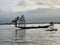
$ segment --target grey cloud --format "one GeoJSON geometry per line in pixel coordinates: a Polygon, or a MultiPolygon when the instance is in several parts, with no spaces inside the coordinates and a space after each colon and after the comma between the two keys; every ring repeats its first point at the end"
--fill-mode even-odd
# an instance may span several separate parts
{"type": "Polygon", "coordinates": [[[59,5],[60,4],[60,0],[49,0],[49,2],[59,5]]]}
{"type": "Polygon", "coordinates": [[[4,12],[1,8],[0,10],[0,13],[4,12]]]}
{"type": "Polygon", "coordinates": [[[60,0],[49,0],[52,2],[57,3],[55,2],[60,2],[60,0]]]}
{"type": "Polygon", "coordinates": [[[24,1],[20,1],[17,5],[22,6],[26,6],[28,4],[24,1]]]}
{"type": "Polygon", "coordinates": [[[46,5],[51,4],[51,3],[56,5],[60,5],[60,0],[39,0],[41,1],[36,1],[36,4],[39,5],[46,5]]]}
{"type": "Polygon", "coordinates": [[[37,5],[45,5],[45,3],[41,2],[36,2],[37,5]]]}
{"type": "Polygon", "coordinates": [[[37,23],[36,22],[38,23],[39,22],[43,22],[56,21],[60,21],[60,9],[53,10],[51,9],[42,8],[42,9],[31,10],[20,12],[15,12],[7,13],[3,13],[1,14],[0,12],[0,23],[3,22],[11,22],[15,17],[19,16],[19,17],[23,14],[25,16],[26,22],[30,22],[28,23],[33,22],[37,23]]]}

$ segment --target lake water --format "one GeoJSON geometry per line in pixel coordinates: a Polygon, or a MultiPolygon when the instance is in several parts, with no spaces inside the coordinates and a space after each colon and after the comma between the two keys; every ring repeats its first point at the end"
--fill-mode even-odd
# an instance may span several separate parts
{"type": "MultiPolygon", "coordinates": [[[[24,29],[22,30],[18,28],[15,28],[14,25],[0,25],[0,45],[60,45],[60,24],[56,24],[53,26],[59,30],[57,31],[45,31],[49,29],[49,28],[44,29],[46,28],[41,29],[43,28],[37,29],[24,29]]],[[[27,26],[37,26],[42,24],[27,24],[27,26]]]]}

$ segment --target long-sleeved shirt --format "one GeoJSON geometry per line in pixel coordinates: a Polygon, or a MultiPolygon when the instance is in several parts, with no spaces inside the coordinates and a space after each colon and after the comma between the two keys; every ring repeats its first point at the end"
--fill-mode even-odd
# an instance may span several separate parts
{"type": "Polygon", "coordinates": [[[15,18],[12,22],[18,21],[19,19],[20,18],[15,18]]]}

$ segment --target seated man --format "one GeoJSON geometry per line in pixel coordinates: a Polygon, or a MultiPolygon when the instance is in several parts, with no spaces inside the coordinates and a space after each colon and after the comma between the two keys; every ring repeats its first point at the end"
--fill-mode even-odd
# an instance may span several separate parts
{"type": "Polygon", "coordinates": [[[14,27],[17,27],[17,22],[19,19],[19,17],[18,17],[16,18],[11,22],[16,26],[14,27]]]}

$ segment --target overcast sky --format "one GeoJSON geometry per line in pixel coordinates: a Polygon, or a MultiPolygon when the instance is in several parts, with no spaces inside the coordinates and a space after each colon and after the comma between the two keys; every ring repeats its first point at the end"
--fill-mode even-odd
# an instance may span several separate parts
{"type": "MultiPolygon", "coordinates": [[[[16,16],[21,16],[21,14],[24,14],[27,15],[29,17],[31,15],[32,15],[31,18],[29,20],[32,20],[32,16],[34,17],[35,20],[39,19],[39,18],[42,19],[39,16],[41,16],[41,13],[43,16],[46,16],[42,18],[44,20],[43,18],[45,18],[47,20],[49,17],[51,15],[52,18],[52,14],[54,18],[55,18],[55,20],[59,20],[60,17],[60,0],[0,0],[0,22],[4,22],[4,21],[7,21],[8,22],[9,19],[11,20],[11,18],[16,17],[16,16]],[[18,15],[17,12],[19,12],[18,15]],[[56,16],[58,19],[56,19],[56,16]],[[35,16],[37,17],[35,18],[35,16]],[[38,9],[40,9],[38,10],[38,9]],[[50,9],[52,9],[50,10],[50,9]],[[41,12],[41,11],[43,11],[41,12]],[[30,13],[30,12],[32,12],[30,13]],[[20,14],[20,13],[22,13],[20,14]],[[39,15],[37,16],[37,15],[39,15]],[[39,10],[40,10],[40,11],[39,10]],[[39,11],[39,12],[38,11],[39,11]],[[28,14],[29,13],[29,14],[28,14]],[[48,14],[48,15],[47,14],[48,14]],[[55,17],[54,17],[55,16],[55,17]],[[59,18],[58,18],[59,17],[59,18]]],[[[50,18],[49,20],[51,20],[50,18]]]]}
{"type": "Polygon", "coordinates": [[[60,8],[60,0],[0,0],[0,9],[1,9],[5,11],[22,11],[31,10],[39,8],[48,8],[55,9],[60,8]]]}

